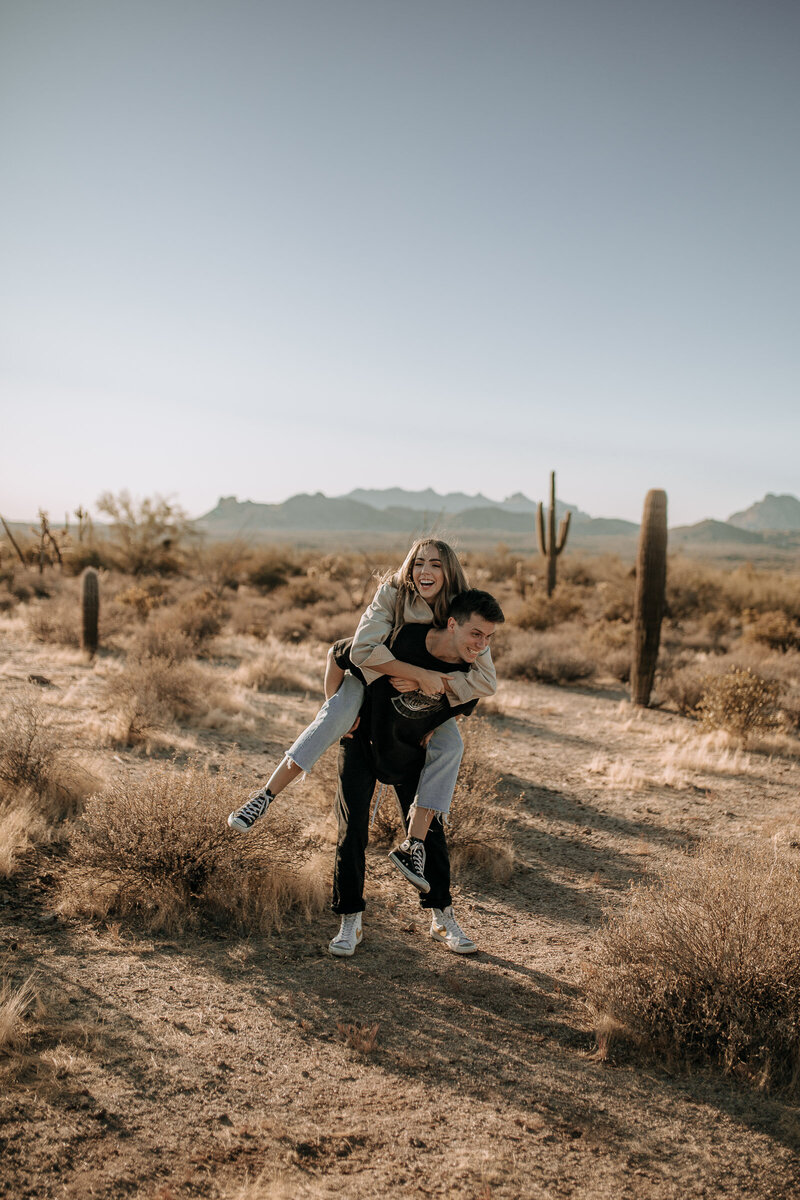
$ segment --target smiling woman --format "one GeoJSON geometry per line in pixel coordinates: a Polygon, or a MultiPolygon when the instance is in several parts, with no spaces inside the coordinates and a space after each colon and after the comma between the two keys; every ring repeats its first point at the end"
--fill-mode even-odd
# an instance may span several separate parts
{"type": "MultiPolygon", "coordinates": [[[[424,539],[415,542],[397,572],[384,578],[357,626],[351,649],[351,659],[367,686],[386,674],[407,690],[417,690],[427,696],[444,697],[451,707],[479,697],[494,695],[497,677],[487,648],[474,661],[465,676],[457,672],[443,674],[397,659],[390,648],[403,627],[409,623],[431,624],[445,629],[452,600],[469,587],[457,555],[445,541],[424,539]]],[[[325,750],[354,729],[364,696],[364,684],[351,672],[340,669],[329,651],[325,680],[326,701],[312,723],[300,734],[266,784],[228,817],[231,828],[246,833],[280,792],[300,775],[311,770],[325,750]]],[[[449,805],[464,745],[452,719],[432,739],[420,781],[420,795],[424,797],[431,787],[435,792],[433,808],[442,811],[442,787],[449,805]]]]}

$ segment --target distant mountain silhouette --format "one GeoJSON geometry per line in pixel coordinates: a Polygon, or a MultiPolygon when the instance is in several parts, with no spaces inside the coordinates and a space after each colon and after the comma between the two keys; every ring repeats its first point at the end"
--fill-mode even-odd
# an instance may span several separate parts
{"type": "Polygon", "coordinates": [[[669,530],[669,540],[671,548],[680,544],[693,543],[743,543],[752,544],[763,543],[764,539],[761,533],[738,528],[727,523],[709,519],[690,526],[683,526],[675,527],[669,530]]]}
{"type": "MultiPolygon", "coordinates": [[[[462,497],[470,502],[466,508],[457,507],[461,493],[445,497],[431,491],[411,493],[398,489],[388,489],[378,495],[382,502],[399,498],[414,499],[414,504],[373,506],[354,497],[374,494],[360,489],[346,496],[328,498],[321,493],[296,495],[280,504],[262,504],[239,500],[234,496],[221,497],[214,509],[196,520],[196,528],[217,536],[234,536],[272,531],[340,531],[412,533],[422,528],[435,530],[438,524],[460,531],[529,532],[535,537],[535,504],[520,496],[510,498],[509,507],[493,504],[482,496],[480,505],[473,504],[474,498],[462,497]]],[[[620,533],[636,532],[638,526],[629,522],[604,520],[596,523],[587,515],[573,509],[573,525],[589,533],[597,523],[597,532],[620,533]]],[[[559,516],[567,507],[557,504],[559,516]]]]}
{"type": "MultiPolygon", "coordinates": [[[[380,510],[396,507],[425,511],[430,515],[441,513],[462,513],[470,510],[485,509],[498,509],[510,513],[536,513],[537,502],[518,492],[500,502],[491,500],[480,493],[472,496],[459,492],[440,494],[430,488],[420,491],[410,491],[400,488],[378,489],[364,489],[358,488],[339,498],[366,504],[380,510]]],[[[573,520],[592,520],[590,516],[573,505],[557,499],[556,510],[559,518],[567,511],[571,511],[573,520]]]]}
{"type": "Polygon", "coordinates": [[[800,531],[800,500],[790,494],[776,495],[768,492],[763,499],[752,504],[748,509],[735,513],[729,517],[727,523],[740,529],[767,532],[793,532],[800,531]]]}

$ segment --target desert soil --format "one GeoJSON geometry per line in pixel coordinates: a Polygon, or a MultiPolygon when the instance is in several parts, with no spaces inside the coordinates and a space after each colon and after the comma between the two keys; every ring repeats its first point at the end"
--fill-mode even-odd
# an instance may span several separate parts
{"type": "MultiPolygon", "coordinates": [[[[519,685],[505,687],[490,716],[502,807],[509,816],[516,866],[507,884],[468,874],[458,880],[455,910],[481,952],[461,958],[430,940],[414,891],[389,867],[385,847],[370,849],[364,943],[351,960],[334,960],[326,947],[338,924],[331,913],[292,919],[273,935],[246,938],[222,932],[167,938],[115,922],[92,923],[57,914],[59,882],[66,868],[63,845],[29,851],[14,878],[0,882],[0,965],[17,980],[33,971],[43,1002],[26,1068],[0,1094],[0,1196],[11,1198],[137,1197],[160,1200],[194,1197],[447,1197],[477,1200],[559,1197],[653,1198],[718,1197],[788,1198],[800,1195],[798,1111],[711,1070],[687,1073],[628,1058],[599,1062],[590,1015],[582,1000],[580,970],[607,908],[620,904],[631,880],[706,837],[753,839],[783,835],[797,819],[798,759],[752,752],[735,760],[700,740],[693,723],[662,711],[633,711],[618,684],[589,690],[519,685]]],[[[146,773],[152,760],[138,751],[98,746],[104,658],[90,668],[74,652],[38,646],[9,620],[0,635],[0,687],[13,693],[34,673],[51,680],[41,696],[66,745],[82,752],[108,780],[117,772],[146,773]]],[[[196,730],[189,735],[205,757],[219,756],[235,741],[243,769],[256,780],[316,707],[314,697],[253,697],[257,718],[236,731],[196,730]]],[[[331,799],[332,755],[321,775],[331,799]]]]}

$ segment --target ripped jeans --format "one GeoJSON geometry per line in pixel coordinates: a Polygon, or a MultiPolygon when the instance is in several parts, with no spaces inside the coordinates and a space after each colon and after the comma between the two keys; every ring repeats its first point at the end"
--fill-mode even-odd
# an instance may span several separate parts
{"type": "MultiPolygon", "coordinates": [[[[324,752],[351,729],[359,713],[364,695],[364,685],[348,670],[338,691],[323,704],[314,720],[300,735],[285,754],[305,772],[309,772],[324,752]]],[[[455,721],[452,717],[435,730],[427,747],[425,764],[421,773],[415,801],[418,807],[430,809],[444,817],[448,814],[463,752],[463,742],[455,721]]]]}

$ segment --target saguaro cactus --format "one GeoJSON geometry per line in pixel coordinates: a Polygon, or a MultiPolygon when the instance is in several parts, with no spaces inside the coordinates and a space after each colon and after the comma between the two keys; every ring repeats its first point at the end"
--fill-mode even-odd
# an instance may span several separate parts
{"type": "Polygon", "coordinates": [[[551,596],[556,584],[556,558],[563,550],[566,542],[571,517],[571,513],[567,512],[562,520],[557,540],[556,530],[555,472],[550,472],[550,503],[548,517],[549,541],[545,535],[544,505],[539,501],[537,512],[537,528],[539,548],[541,553],[547,560],[547,595],[551,596]]]}
{"type": "Polygon", "coordinates": [[[98,643],[99,599],[99,580],[97,570],[92,567],[88,567],[82,572],[81,583],[81,613],[82,617],[81,636],[81,646],[91,657],[97,652],[98,643]]]}
{"type": "Polygon", "coordinates": [[[639,542],[636,570],[636,587],[634,609],[634,649],[631,673],[631,699],[635,704],[646,707],[650,700],[658,653],[661,627],[666,601],[667,498],[665,490],[650,490],[645,499],[639,542]]]}

